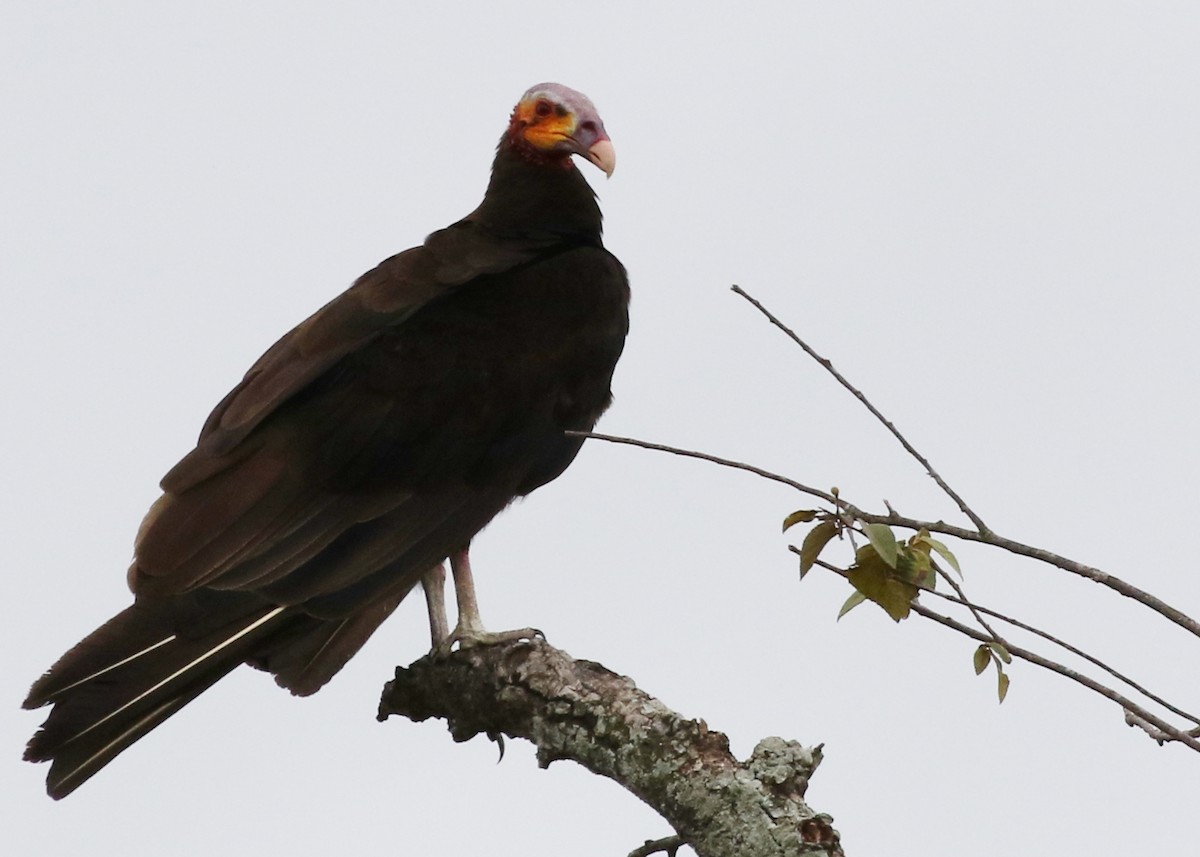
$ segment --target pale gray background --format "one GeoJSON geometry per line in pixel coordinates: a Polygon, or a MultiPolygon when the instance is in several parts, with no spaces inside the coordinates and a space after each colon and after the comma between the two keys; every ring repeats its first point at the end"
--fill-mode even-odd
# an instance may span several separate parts
{"type": "MultiPolygon", "coordinates": [[[[1102,565],[1197,613],[1197,274],[1200,264],[1200,13],[1195,3],[1032,2],[698,3],[7,3],[0,19],[0,338],[4,609],[2,723],[4,851],[20,855],[620,854],[668,828],[630,795],[565,763],[539,773],[528,745],[453,744],[441,725],[372,720],[381,683],[427,646],[422,605],[410,602],[322,694],[297,701],[248,668],[235,673],[60,805],[43,796],[43,769],[16,761],[42,714],[15,710],[29,682],[70,644],[128,602],[123,576],[135,530],[163,472],[189,447],[206,413],[270,343],[381,258],[412,245],[476,205],[510,107],[526,86],[550,78],[584,90],[600,107],[621,159],[612,182],[583,165],[603,199],[609,244],[630,269],[634,326],[603,429],[748,459],[878,508],[884,496],[906,513],[952,517],[956,511],[855,402],[727,289],[736,281],[763,299],[864,387],[998,530],[1102,565]]],[[[728,733],[739,755],[771,733],[827,746],[809,800],[835,817],[849,854],[1194,854],[1200,756],[1158,746],[1121,724],[1120,711],[1058,679],[1015,665],[1009,701],[997,707],[993,679],[973,676],[969,642],[915,620],[898,627],[867,606],[834,625],[846,586],[818,572],[800,586],[778,522],[806,500],[752,477],[662,455],[592,443],[565,477],[500,518],[476,543],[483,617],[495,628],[535,624],[557,645],[626,673],[669,704],[728,733]]],[[[1094,586],[980,550],[960,550],[974,596],[1051,626],[1195,707],[1197,640],[1094,586]]]]}

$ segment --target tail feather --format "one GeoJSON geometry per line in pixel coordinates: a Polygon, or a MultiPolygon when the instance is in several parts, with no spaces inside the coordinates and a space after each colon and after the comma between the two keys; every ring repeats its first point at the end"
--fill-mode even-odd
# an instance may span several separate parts
{"type": "Polygon", "coordinates": [[[111,619],[67,652],[42,676],[33,684],[22,706],[27,709],[41,707],[76,686],[98,677],[126,663],[145,655],[174,638],[175,626],[171,612],[146,604],[136,603],[111,619]]]}
{"type": "Polygon", "coordinates": [[[249,664],[274,674],[279,685],[299,696],[311,695],[327,683],[365,643],[383,621],[387,619],[411,589],[410,585],[342,620],[328,620],[306,617],[303,624],[298,624],[292,634],[275,638],[269,647],[263,647],[249,664]]]}
{"type": "Polygon", "coordinates": [[[131,608],[113,619],[70,652],[33,687],[25,707],[54,703],[50,716],[26,746],[25,758],[30,761],[53,761],[47,783],[48,793],[57,800],[71,792],[124,750],[248,658],[266,635],[270,635],[285,618],[285,607],[262,608],[230,625],[196,640],[173,635],[145,648],[136,636],[109,650],[109,664],[96,669],[99,649],[95,637],[112,646],[114,626],[127,625],[131,608]]]}
{"type": "Polygon", "coordinates": [[[51,761],[46,790],[56,800],[72,792],[121,753],[243,662],[274,672],[278,683],[300,695],[312,694],[337,673],[403,599],[409,589],[403,588],[341,619],[320,619],[290,607],[267,604],[246,593],[201,591],[167,599],[143,599],[110,620],[69,651],[35,683],[23,705],[28,709],[53,704],[49,716],[27,745],[24,759],[35,762],[51,761]]]}
{"type": "MultiPolygon", "coordinates": [[[[72,742],[53,752],[51,767],[47,777],[47,792],[55,801],[67,796],[110,762],[120,753],[175,713],[226,673],[228,669],[204,682],[194,686],[186,693],[167,699],[156,706],[136,717],[112,721],[109,725],[90,734],[88,740],[72,742]]],[[[28,758],[32,762],[46,759],[28,758]]]]}

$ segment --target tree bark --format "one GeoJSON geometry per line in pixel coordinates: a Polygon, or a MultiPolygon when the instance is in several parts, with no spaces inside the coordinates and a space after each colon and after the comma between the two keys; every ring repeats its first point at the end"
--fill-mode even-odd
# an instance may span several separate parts
{"type": "Polygon", "coordinates": [[[637,688],[633,681],[590,661],[578,660],[540,640],[468,648],[440,659],[425,656],[407,668],[397,667],[395,678],[384,687],[377,718],[400,715],[419,722],[432,717],[446,720],[454,741],[465,741],[481,733],[501,742],[505,736],[533,741],[541,767],[566,758],[619,783],[659,813],[700,857],[751,857],[843,854],[831,817],[814,811],[802,800],[810,777],[822,759],[821,746],[809,748],[774,736],[761,740],[745,763],[733,758],[726,735],[709,729],[703,720],[687,719],[637,688]]]}

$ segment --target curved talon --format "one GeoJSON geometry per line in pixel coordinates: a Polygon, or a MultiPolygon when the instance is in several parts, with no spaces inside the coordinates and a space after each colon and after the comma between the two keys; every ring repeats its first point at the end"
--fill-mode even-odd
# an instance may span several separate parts
{"type": "Polygon", "coordinates": [[[505,741],[504,734],[499,732],[489,732],[487,737],[498,745],[499,753],[497,764],[500,764],[504,758],[506,746],[505,741]]]}

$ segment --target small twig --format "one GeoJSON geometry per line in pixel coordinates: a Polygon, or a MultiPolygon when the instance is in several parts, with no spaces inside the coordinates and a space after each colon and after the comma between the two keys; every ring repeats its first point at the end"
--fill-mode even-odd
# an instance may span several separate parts
{"type": "MultiPolygon", "coordinates": [[[[1027,623],[962,597],[941,592],[918,583],[913,583],[917,588],[930,595],[987,615],[1039,637],[1087,661],[1154,702],[1175,714],[1194,723],[1200,724],[1200,718],[1174,705],[1151,691],[1136,681],[1100,660],[1066,641],[1027,623]]],[[[845,577],[845,570],[818,558],[814,564],[845,577]]],[[[800,549],[791,544],[788,549],[799,555],[800,549]]],[[[1190,730],[1188,734],[1199,738],[1198,730],[1190,730]]],[[[1008,642],[1000,641],[1007,648],[1008,642]]]]}
{"type": "MultiPolygon", "coordinates": [[[[935,564],[934,566],[938,575],[953,588],[957,596],[957,602],[966,607],[972,614],[978,623],[992,638],[995,642],[1007,648],[1008,644],[1006,640],[996,632],[983,617],[982,613],[967,597],[963,589],[953,577],[935,564]]],[[[926,587],[920,584],[915,584],[923,591],[936,592],[932,588],[926,587]]]]}
{"type": "Polygon", "coordinates": [[[840,501],[831,493],[805,485],[789,478],[749,464],[696,451],[679,448],[636,439],[591,432],[573,431],[565,431],[565,435],[628,445],[698,459],[722,466],[749,472],[768,480],[780,483],[835,505],[845,505],[844,501],[840,501]]]}
{"type": "Polygon", "coordinates": [[[656,840],[647,840],[644,845],[630,852],[628,857],[648,857],[653,854],[664,852],[670,857],[675,857],[679,848],[686,843],[680,836],[674,835],[656,840]]]}
{"type": "Polygon", "coordinates": [[[925,468],[926,472],[972,522],[981,534],[989,533],[989,528],[958,493],[950,487],[929,462],[867,398],[861,391],[854,386],[833,366],[830,360],[820,355],[791,329],[770,312],[764,305],[737,285],[732,285],[732,291],[751,303],[756,309],[830,373],[842,386],[859,400],[888,430],[915,459],[925,468]]]}

